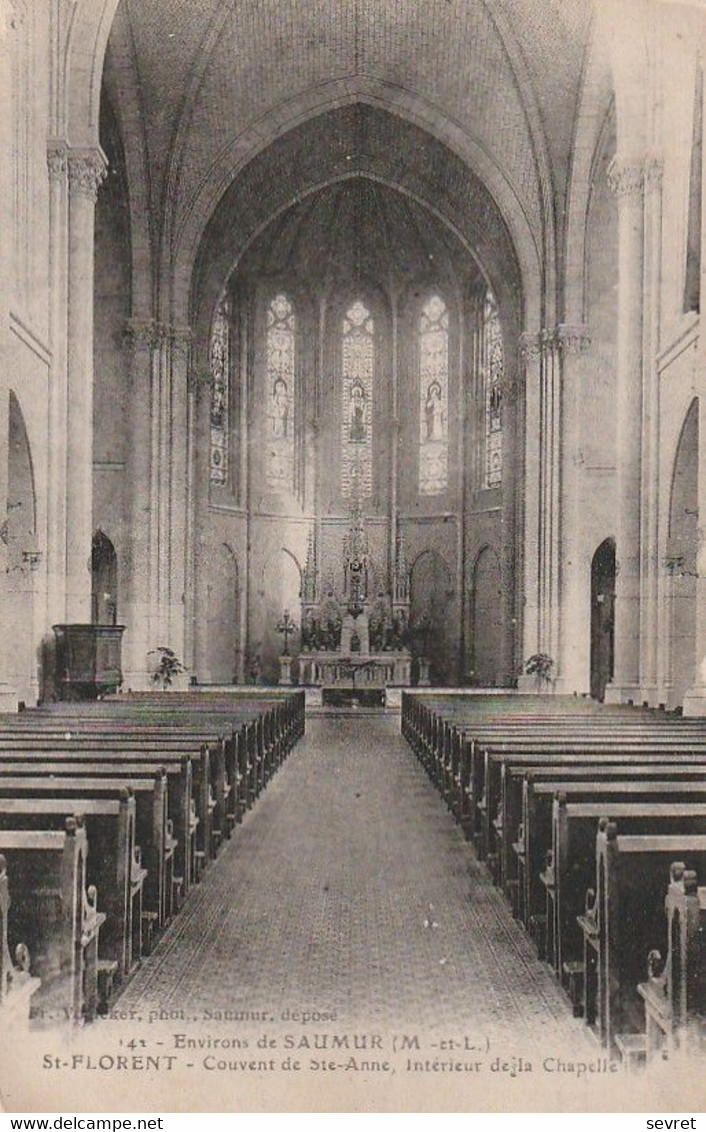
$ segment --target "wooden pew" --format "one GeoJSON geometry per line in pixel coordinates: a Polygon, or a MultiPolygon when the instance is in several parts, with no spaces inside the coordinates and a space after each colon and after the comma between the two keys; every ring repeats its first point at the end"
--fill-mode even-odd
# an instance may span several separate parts
{"type": "Polygon", "coordinates": [[[503,766],[507,764],[518,767],[525,765],[565,765],[593,763],[601,766],[633,763],[644,764],[674,762],[684,766],[703,762],[706,758],[706,736],[700,741],[692,740],[685,746],[668,739],[638,738],[617,734],[611,737],[580,736],[573,739],[557,741],[552,737],[544,740],[508,742],[503,750],[487,746],[484,750],[484,792],[477,803],[478,819],[476,846],[482,860],[490,855],[494,861],[500,862],[501,847],[498,835],[498,826],[506,827],[507,815],[503,811],[503,766]]]}
{"type": "Polygon", "coordinates": [[[519,918],[528,923],[530,915],[537,912],[538,877],[544,867],[547,851],[552,849],[552,803],[554,794],[560,790],[583,796],[583,800],[590,800],[591,794],[612,796],[617,802],[620,793],[628,795],[643,783],[666,780],[693,784],[693,790],[706,785],[706,756],[691,756],[679,761],[639,751],[600,760],[590,757],[574,756],[566,763],[548,759],[539,762],[529,757],[504,765],[501,800],[499,808],[500,825],[499,838],[502,875],[506,893],[511,900],[519,918]]]}
{"type": "Polygon", "coordinates": [[[596,888],[587,891],[585,911],[578,920],[583,936],[585,981],[584,1009],[586,1021],[594,1028],[603,1045],[610,1050],[630,1052],[630,1037],[643,1032],[644,1014],[637,987],[644,970],[645,954],[652,950],[665,951],[666,935],[664,903],[668,885],[669,865],[675,858],[697,872],[706,868],[706,837],[694,835],[619,835],[616,824],[601,818],[596,841],[596,888]]]}
{"type": "Polygon", "coordinates": [[[8,736],[0,733],[0,758],[19,760],[26,757],[52,759],[86,757],[98,763],[110,758],[122,762],[143,762],[180,765],[185,758],[191,762],[192,795],[198,824],[196,830],[197,846],[190,873],[184,878],[186,887],[215,855],[216,843],[211,831],[222,819],[225,824],[226,803],[223,751],[217,751],[216,762],[212,758],[213,751],[209,744],[196,739],[166,736],[158,731],[148,734],[125,730],[123,734],[95,729],[86,732],[72,731],[71,735],[44,731],[8,736]]]}
{"type": "Polygon", "coordinates": [[[680,1054],[703,1054],[706,1013],[706,888],[699,887],[696,871],[686,869],[683,862],[672,862],[670,869],[669,885],[665,902],[666,924],[666,957],[658,950],[651,951],[646,959],[647,979],[638,985],[638,992],[643,1000],[645,1012],[645,1051],[647,1061],[670,1059],[680,1054]]]}
{"type": "Polygon", "coordinates": [[[78,1024],[95,1018],[98,1004],[98,957],[99,935],[105,916],[97,907],[98,894],[92,887],[86,887],[86,865],[87,843],[85,831],[70,817],[62,830],[0,830],[0,851],[7,861],[7,869],[13,884],[8,920],[8,939],[10,951],[20,943],[27,943],[31,957],[31,972],[41,980],[41,988],[33,995],[31,1017],[52,1024],[63,1022],[78,1024]]]}
{"type": "Polygon", "coordinates": [[[545,874],[547,905],[547,920],[550,930],[548,956],[557,974],[568,987],[576,1012],[580,1003],[583,939],[576,920],[583,910],[586,890],[596,888],[596,837],[601,816],[619,823],[621,834],[706,834],[706,784],[663,782],[617,782],[603,784],[616,789],[610,792],[602,789],[600,783],[594,781],[579,793],[570,794],[563,790],[555,795],[553,803],[553,839],[545,874]],[[684,790],[685,786],[695,786],[695,791],[684,790]]]}
{"type": "Polygon", "coordinates": [[[90,848],[87,865],[87,882],[101,893],[102,910],[106,917],[102,933],[99,969],[108,985],[101,997],[109,1000],[113,976],[124,979],[142,955],[143,888],[146,874],[135,838],[135,798],[124,788],[119,798],[109,799],[70,794],[60,797],[5,797],[0,778],[0,829],[63,829],[67,818],[73,816],[86,830],[90,848]]]}
{"type": "MultiPolygon", "coordinates": [[[[80,797],[95,800],[119,800],[127,789],[136,802],[136,837],[141,849],[141,864],[148,872],[144,879],[142,923],[135,926],[145,937],[142,950],[148,950],[152,926],[164,927],[173,913],[178,879],[174,875],[175,854],[178,846],[172,834],[173,827],[169,812],[169,780],[184,793],[188,785],[173,773],[176,769],[147,764],[135,766],[110,763],[101,766],[76,762],[45,763],[40,761],[28,761],[21,763],[0,762],[0,799],[44,799],[54,803],[80,797]]],[[[188,804],[188,798],[182,798],[180,805],[188,804]]]]}
{"type": "MultiPolygon", "coordinates": [[[[203,789],[196,791],[193,781],[193,758],[179,749],[173,752],[157,746],[143,750],[139,743],[135,748],[120,743],[115,749],[107,740],[100,746],[67,742],[38,740],[28,744],[3,749],[0,741],[0,767],[11,768],[10,773],[22,773],[35,764],[43,764],[46,774],[63,775],[67,765],[73,774],[132,777],[145,777],[166,774],[168,785],[168,808],[173,837],[176,841],[175,852],[176,883],[185,894],[200,872],[195,855],[199,825],[208,811],[207,797],[203,789]]],[[[140,843],[144,846],[143,834],[139,832],[140,843]]]]}
{"type": "Polygon", "coordinates": [[[22,942],[15,945],[13,959],[8,944],[8,922],[11,899],[7,871],[7,862],[4,856],[0,855],[0,1029],[7,1035],[15,1024],[23,1025],[29,1020],[31,998],[40,985],[40,980],[30,975],[30,955],[26,944],[22,942]]]}

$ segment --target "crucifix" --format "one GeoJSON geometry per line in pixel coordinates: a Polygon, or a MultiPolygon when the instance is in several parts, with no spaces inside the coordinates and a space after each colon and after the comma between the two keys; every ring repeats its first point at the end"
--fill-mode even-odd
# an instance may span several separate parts
{"type": "Polygon", "coordinates": [[[296,632],[297,627],[294,621],[291,617],[288,609],[285,609],[281,619],[276,626],[277,630],[283,637],[284,642],[283,647],[283,656],[289,656],[289,646],[288,648],[289,637],[296,632]]]}

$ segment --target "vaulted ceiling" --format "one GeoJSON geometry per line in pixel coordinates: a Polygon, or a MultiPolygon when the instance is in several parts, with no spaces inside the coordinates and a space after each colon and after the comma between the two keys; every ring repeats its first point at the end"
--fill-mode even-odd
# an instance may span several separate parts
{"type": "Polygon", "coordinates": [[[217,154],[259,122],[266,133],[269,115],[284,123],[293,100],[315,90],[321,109],[329,96],[340,97],[335,85],[360,75],[383,84],[391,101],[407,92],[478,140],[501,167],[519,194],[535,185],[543,148],[557,190],[563,186],[591,10],[585,0],[382,0],[170,0],[121,0],[111,35],[112,82],[118,96],[126,60],[131,60],[136,72],[149,164],[153,207],[161,199],[171,177],[178,173],[181,199],[187,200],[207,174],[217,154]]]}

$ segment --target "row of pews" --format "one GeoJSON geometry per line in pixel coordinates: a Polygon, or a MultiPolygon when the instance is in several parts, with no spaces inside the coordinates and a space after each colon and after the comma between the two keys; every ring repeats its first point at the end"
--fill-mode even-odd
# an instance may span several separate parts
{"type": "Polygon", "coordinates": [[[610,707],[575,698],[403,693],[402,730],[434,784],[536,944],[540,957],[550,964],[579,1016],[609,1051],[631,1065],[705,1048],[706,980],[706,730],[705,724],[627,706],[610,707]]]}
{"type": "Polygon", "coordinates": [[[39,1026],[89,1021],[110,1008],[111,1001],[187,899],[189,893],[304,732],[304,694],[249,689],[239,692],[135,693],[98,702],[53,704],[0,718],[0,1027],[20,1017],[39,1026]]]}

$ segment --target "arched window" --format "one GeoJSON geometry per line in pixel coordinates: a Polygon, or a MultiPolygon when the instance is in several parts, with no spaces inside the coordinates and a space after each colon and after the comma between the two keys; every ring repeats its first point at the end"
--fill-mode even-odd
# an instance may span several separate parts
{"type": "Polygon", "coordinates": [[[294,482],[294,415],[296,371],[295,366],[295,348],[296,318],[292,304],[284,294],[279,294],[270,302],[267,313],[266,361],[267,377],[267,422],[266,426],[267,448],[266,480],[269,491],[278,492],[292,490],[294,482]]]}
{"type": "Polygon", "coordinates": [[[343,377],[341,435],[341,484],[343,497],[351,496],[354,483],[359,496],[369,496],[372,492],[372,407],[374,360],[374,322],[368,310],[361,301],[356,301],[348,310],[343,320],[342,331],[342,371],[343,377]]]}
{"type": "Polygon", "coordinates": [[[216,485],[226,485],[228,478],[228,458],[230,422],[230,331],[231,307],[230,297],[225,297],[216,309],[212,325],[209,358],[212,391],[211,396],[210,431],[211,441],[210,450],[210,482],[216,485]]]}
{"type": "Polygon", "coordinates": [[[504,357],[501,327],[496,303],[491,293],[487,294],[484,310],[485,407],[485,469],[484,486],[487,488],[500,486],[502,482],[503,462],[503,395],[504,357]]]}
{"type": "Polygon", "coordinates": [[[419,488],[420,495],[434,496],[444,492],[448,485],[448,388],[449,366],[449,321],[447,309],[441,297],[433,296],[427,301],[422,310],[419,322],[419,379],[420,413],[419,488]]]}

